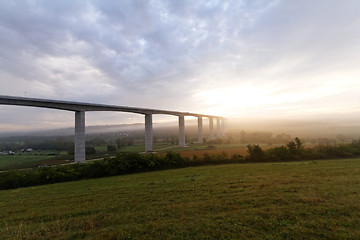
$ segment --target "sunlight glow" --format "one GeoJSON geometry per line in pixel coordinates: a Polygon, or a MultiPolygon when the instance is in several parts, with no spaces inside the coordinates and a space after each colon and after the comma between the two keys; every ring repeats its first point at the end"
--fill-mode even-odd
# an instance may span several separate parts
{"type": "Polygon", "coordinates": [[[196,96],[203,100],[209,105],[216,105],[227,108],[245,108],[255,106],[261,104],[268,99],[267,98],[271,91],[265,89],[257,88],[251,84],[245,84],[247,85],[228,88],[224,88],[208,90],[200,92],[196,96]]]}
{"type": "MultiPolygon", "coordinates": [[[[294,83],[294,86],[287,86],[281,85],[276,82],[266,85],[256,86],[250,83],[228,87],[213,89],[202,91],[195,95],[199,101],[204,103],[208,108],[211,114],[236,115],[246,112],[253,112],[257,110],[264,110],[272,112],[277,112],[281,109],[286,114],[293,114],[299,111],[299,104],[309,112],[313,112],[309,109],[322,109],[318,113],[336,111],[340,112],[346,106],[333,106],[338,103],[330,104],[335,100],[334,96],[347,93],[351,96],[351,92],[360,87],[360,83],[354,79],[348,78],[341,78],[343,79],[326,80],[314,83],[308,82],[309,86],[302,88],[301,83],[294,83]],[[299,84],[299,88],[293,87],[299,84]]],[[[346,108],[345,112],[350,111],[346,108]]],[[[355,110],[359,111],[356,107],[355,110]]]]}

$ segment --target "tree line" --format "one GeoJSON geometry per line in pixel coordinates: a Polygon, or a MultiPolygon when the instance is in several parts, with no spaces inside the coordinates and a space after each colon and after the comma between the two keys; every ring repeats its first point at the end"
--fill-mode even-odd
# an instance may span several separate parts
{"type": "Polygon", "coordinates": [[[259,162],[265,162],[284,161],[305,160],[328,159],[345,158],[349,158],[356,157],[360,156],[360,140],[354,140],[350,143],[328,144],[319,144],[311,148],[304,148],[302,141],[296,137],[295,139],[290,141],[284,146],[276,147],[265,150],[262,150],[260,146],[255,144],[251,144],[247,145],[249,155],[245,157],[245,160],[259,162]]]}
{"type": "Polygon", "coordinates": [[[295,138],[285,145],[264,150],[258,145],[250,144],[247,146],[248,150],[248,155],[244,156],[237,154],[229,156],[224,152],[220,154],[210,155],[205,153],[203,157],[194,155],[193,159],[182,157],[179,153],[169,152],[165,155],[149,154],[127,153],[120,153],[114,158],[110,158],[85,164],[81,164],[61,165],[53,167],[38,168],[30,170],[16,171],[9,171],[0,173],[0,189],[7,189],[45,184],[94,178],[140,172],[204,165],[235,163],[264,162],[296,161],[305,160],[347,158],[360,157],[360,140],[354,140],[350,143],[342,144],[322,145],[318,145],[312,148],[304,148],[302,142],[299,138],[295,138]]]}

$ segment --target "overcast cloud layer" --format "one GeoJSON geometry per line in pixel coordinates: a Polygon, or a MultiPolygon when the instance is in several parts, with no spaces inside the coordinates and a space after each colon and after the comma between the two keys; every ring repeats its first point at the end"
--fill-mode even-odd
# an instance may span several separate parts
{"type": "MultiPolygon", "coordinates": [[[[287,1],[283,0],[181,1],[38,1],[2,1],[0,8],[0,95],[8,95],[46,98],[186,111],[241,117],[273,117],[295,118],[340,116],[351,117],[360,116],[360,100],[359,96],[360,82],[360,2],[356,0],[319,0],[287,1]]],[[[27,125],[33,128],[46,128],[73,125],[73,114],[51,110],[33,109],[18,107],[0,106],[0,131],[11,130],[27,125]]],[[[90,124],[103,124],[141,122],[144,117],[132,114],[89,114],[90,124]]]]}

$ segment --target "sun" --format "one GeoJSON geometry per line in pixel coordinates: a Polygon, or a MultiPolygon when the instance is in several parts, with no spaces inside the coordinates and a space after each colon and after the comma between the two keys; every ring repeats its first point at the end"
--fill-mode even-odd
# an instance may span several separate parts
{"type": "Polygon", "coordinates": [[[201,91],[195,96],[202,102],[207,106],[218,114],[226,114],[231,112],[242,111],[251,108],[255,108],[269,102],[270,95],[269,92],[261,88],[257,88],[251,84],[244,84],[246,85],[227,87],[201,91]]]}

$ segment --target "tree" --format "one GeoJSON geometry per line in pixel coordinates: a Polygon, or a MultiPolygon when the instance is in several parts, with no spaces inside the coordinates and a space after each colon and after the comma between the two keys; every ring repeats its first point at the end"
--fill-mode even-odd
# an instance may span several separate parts
{"type": "Polygon", "coordinates": [[[301,141],[297,136],[294,140],[294,141],[290,140],[286,146],[291,154],[296,155],[298,155],[302,153],[304,149],[304,148],[301,141]]]}
{"type": "Polygon", "coordinates": [[[116,147],[113,145],[107,145],[107,151],[111,152],[116,151],[116,147]]]}
{"type": "Polygon", "coordinates": [[[132,137],[127,136],[123,137],[116,139],[116,143],[118,148],[121,148],[125,146],[132,146],[134,142],[133,137],[132,137]]]}
{"type": "Polygon", "coordinates": [[[95,147],[91,146],[86,146],[85,151],[87,155],[96,154],[96,151],[95,147]]]}
{"type": "Polygon", "coordinates": [[[260,146],[258,145],[254,145],[248,144],[250,145],[247,145],[249,155],[249,159],[252,161],[260,161],[264,160],[264,153],[260,146]]]}

